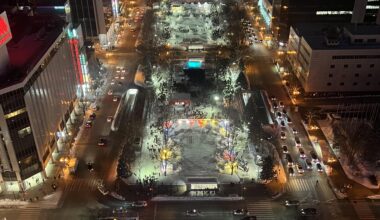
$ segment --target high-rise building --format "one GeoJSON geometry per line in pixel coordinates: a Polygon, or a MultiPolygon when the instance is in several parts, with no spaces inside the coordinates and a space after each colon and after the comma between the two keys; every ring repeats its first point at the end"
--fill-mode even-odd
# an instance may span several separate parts
{"type": "Polygon", "coordinates": [[[0,22],[0,160],[0,174],[1,190],[14,191],[23,191],[41,182],[46,175],[45,170],[50,166],[53,152],[65,146],[63,143],[65,136],[68,136],[66,126],[70,119],[74,104],[77,96],[79,76],[75,69],[71,47],[67,37],[67,23],[57,15],[51,14],[39,14],[23,9],[15,8],[1,13],[0,22]]]}
{"type": "Polygon", "coordinates": [[[372,94],[380,93],[380,26],[374,25],[357,25],[348,23],[344,25],[340,26],[332,24],[314,24],[312,25],[308,24],[299,24],[291,27],[288,44],[288,59],[302,87],[306,94],[314,94],[321,93],[325,95],[338,93],[342,94],[346,93],[351,94],[372,94]]]}
{"type": "Polygon", "coordinates": [[[322,22],[338,22],[343,23],[347,22],[358,23],[375,23],[376,17],[379,12],[380,0],[310,0],[306,1],[300,0],[259,0],[258,2],[259,10],[267,25],[279,41],[287,41],[289,34],[290,26],[298,23],[313,22],[317,23],[322,22]]]}

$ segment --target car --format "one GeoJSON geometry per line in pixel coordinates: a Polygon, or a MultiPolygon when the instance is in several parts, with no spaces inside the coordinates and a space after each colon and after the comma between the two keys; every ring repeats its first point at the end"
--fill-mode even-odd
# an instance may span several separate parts
{"type": "Polygon", "coordinates": [[[87,164],[87,168],[91,173],[94,169],[93,164],[92,162],[88,162],[87,164]]]}
{"type": "Polygon", "coordinates": [[[286,159],[288,163],[289,168],[290,167],[294,165],[292,158],[290,154],[286,154],[286,159]]]}
{"type": "Polygon", "coordinates": [[[274,102],[272,104],[274,109],[278,109],[278,105],[276,101],[272,101],[274,102]]]}
{"type": "Polygon", "coordinates": [[[257,217],[255,216],[247,216],[241,219],[242,220],[257,220],[257,217]]]}
{"type": "Polygon", "coordinates": [[[292,123],[292,121],[290,117],[288,116],[285,118],[287,119],[287,123],[290,124],[292,123]]]}
{"type": "Polygon", "coordinates": [[[307,167],[307,169],[312,170],[313,167],[312,166],[311,160],[310,159],[306,159],[306,162],[305,160],[307,167]]]}
{"type": "Polygon", "coordinates": [[[287,154],[288,153],[288,149],[286,145],[283,145],[282,147],[284,155],[285,154],[287,154]]]}
{"type": "Polygon", "coordinates": [[[297,165],[298,173],[303,174],[304,172],[304,170],[301,164],[299,162],[297,165]]]}
{"type": "Polygon", "coordinates": [[[280,135],[282,140],[285,140],[286,139],[286,135],[285,132],[281,131],[280,135]]]}
{"type": "Polygon", "coordinates": [[[304,216],[312,216],[317,214],[317,210],[314,208],[302,208],[304,209],[300,209],[300,214],[304,216]]]}
{"type": "Polygon", "coordinates": [[[245,209],[235,209],[237,210],[233,210],[233,215],[238,216],[248,215],[250,213],[245,209]]]}
{"type": "Polygon", "coordinates": [[[98,142],[98,146],[105,146],[107,142],[107,140],[103,138],[100,138],[98,142]]]}
{"type": "Polygon", "coordinates": [[[285,121],[281,120],[280,124],[282,128],[283,127],[286,127],[285,121]]]}
{"type": "Polygon", "coordinates": [[[270,96],[270,98],[272,101],[276,101],[278,99],[274,96],[270,96]]]}
{"type": "Polygon", "coordinates": [[[88,120],[85,125],[86,128],[91,128],[92,126],[92,121],[90,120],[88,120]]]}
{"type": "Polygon", "coordinates": [[[314,151],[310,151],[310,156],[311,154],[312,161],[316,163],[319,162],[318,158],[315,152],[314,151]]]}
{"type": "Polygon", "coordinates": [[[108,116],[107,118],[107,122],[112,122],[113,120],[113,116],[108,116]]]}
{"type": "Polygon", "coordinates": [[[319,172],[323,172],[323,169],[321,164],[319,163],[316,164],[317,169],[319,172]]]}
{"type": "Polygon", "coordinates": [[[286,115],[287,113],[286,109],[284,109],[286,108],[282,109],[282,113],[286,115]]]}
{"type": "Polygon", "coordinates": [[[279,107],[282,108],[284,108],[285,107],[283,102],[281,100],[279,103],[279,107]]]}
{"type": "Polygon", "coordinates": [[[111,81],[111,85],[114,85],[115,84],[115,80],[113,78],[111,81]]]}
{"type": "Polygon", "coordinates": [[[120,78],[122,80],[126,79],[124,78],[126,77],[122,75],[120,78]]]}
{"type": "Polygon", "coordinates": [[[114,96],[113,99],[114,102],[116,102],[120,99],[119,98],[118,96],[114,96]]]}
{"type": "Polygon", "coordinates": [[[298,132],[294,127],[292,130],[293,134],[298,134],[298,132]]]}
{"type": "Polygon", "coordinates": [[[303,149],[304,148],[299,148],[300,157],[302,158],[306,158],[306,155],[303,149]]]}
{"type": "Polygon", "coordinates": [[[96,114],[94,113],[93,113],[89,116],[90,120],[94,120],[96,118],[96,114]]]}
{"type": "Polygon", "coordinates": [[[147,205],[149,204],[145,201],[136,201],[132,203],[132,207],[140,208],[145,207],[149,206],[147,205]]]}
{"type": "Polygon", "coordinates": [[[193,209],[191,210],[187,210],[186,212],[186,216],[196,216],[200,215],[200,211],[196,210],[197,209],[193,209]]]}
{"type": "Polygon", "coordinates": [[[301,147],[301,142],[299,138],[299,136],[298,138],[296,135],[295,140],[296,147],[301,147]]]}
{"type": "Polygon", "coordinates": [[[277,112],[276,114],[277,118],[281,119],[282,117],[282,113],[281,112],[277,112]]]}
{"type": "MultiPolygon", "coordinates": [[[[111,91],[110,89],[107,94],[110,95],[114,94],[113,93],[112,89],[111,91]]],[[[116,77],[115,76],[115,78],[116,78],[116,77]]]]}
{"type": "Polygon", "coordinates": [[[294,173],[294,169],[291,167],[288,168],[289,176],[294,176],[295,174],[294,173]]]}
{"type": "Polygon", "coordinates": [[[299,206],[300,204],[301,203],[297,200],[286,200],[285,202],[285,206],[289,207],[292,206],[299,206]]]}

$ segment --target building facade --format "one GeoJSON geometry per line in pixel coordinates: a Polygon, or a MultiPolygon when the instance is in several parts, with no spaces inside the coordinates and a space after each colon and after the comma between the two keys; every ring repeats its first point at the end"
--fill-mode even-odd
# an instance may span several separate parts
{"type": "Polygon", "coordinates": [[[363,23],[375,23],[378,12],[379,14],[380,0],[311,0],[306,2],[302,0],[259,0],[258,3],[260,13],[264,19],[265,22],[272,32],[275,37],[280,41],[286,42],[289,35],[290,26],[298,23],[309,22],[344,22],[342,23],[351,22],[360,24],[363,23]]]}
{"type": "Polygon", "coordinates": [[[7,60],[7,65],[0,74],[0,135],[1,173],[0,178],[1,190],[12,191],[24,191],[31,187],[42,182],[46,175],[45,171],[52,158],[53,152],[59,150],[59,143],[68,135],[65,126],[68,121],[76,99],[78,87],[78,78],[76,74],[69,42],[67,38],[67,23],[58,16],[52,15],[27,15],[23,12],[16,12],[8,15],[12,36],[12,40],[0,45],[2,51],[7,50],[7,57],[0,57],[3,60],[7,60]]]}
{"type": "Polygon", "coordinates": [[[290,28],[288,47],[288,59],[298,79],[306,93],[357,93],[380,92],[380,26],[366,25],[357,26],[349,24],[338,27],[324,24],[312,25],[303,24],[290,28]]]}

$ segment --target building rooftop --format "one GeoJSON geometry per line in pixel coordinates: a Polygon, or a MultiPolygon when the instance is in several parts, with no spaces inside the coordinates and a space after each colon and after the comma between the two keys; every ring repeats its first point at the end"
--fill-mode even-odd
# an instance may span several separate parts
{"type": "Polygon", "coordinates": [[[333,49],[338,50],[363,49],[380,49],[380,42],[372,43],[352,43],[351,40],[347,34],[344,34],[344,30],[354,35],[376,35],[380,36],[380,26],[376,25],[356,25],[348,23],[313,23],[313,25],[306,23],[302,23],[300,24],[293,25],[293,28],[299,36],[302,36],[310,46],[313,50],[329,50],[333,49]],[[340,42],[336,45],[331,46],[326,43],[326,38],[334,38],[340,42]]]}
{"type": "Polygon", "coordinates": [[[6,44],[9,56],[9,67],[5,73],[0,74],[0,89],[10,86],[23,81],[30,71],[39,61],[62,32],[66,22],[56,15],[48,14],[29,16],[25,12],[7,13],[12,35],[12,40],[6,44]]]}

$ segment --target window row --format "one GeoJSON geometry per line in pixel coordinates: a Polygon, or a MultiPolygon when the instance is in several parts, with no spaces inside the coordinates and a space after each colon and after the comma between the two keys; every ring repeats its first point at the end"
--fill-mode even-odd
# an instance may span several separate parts
{"type": "MultiPolygon", "coordinates": [[[[333,78],[334,76],[333,72],[332,74],[331,72],[329,75],[329,78],[333,78]]],[[[368,76],[366,77],[371,77],[374,75],[371,73],[366,75],[368,76]]],[[[355,73],[354,75],[355,77],[359,77],[359,73],[355,73]]],[[[345,78],[346,76],[346,74],[341,74],[341,77],[345,78]]],[[[362,76],[364,75],[363,73],[362,76]]]]}
{"type": "MultiPolygon", "coordinates": [[[[335,64],[331,64],[330,67],[330,69],[333,69],[337,66],[335,64]]],[[[362,64],[358,64],[357,63],[356,68],[362,68],[362,64]]],[[[348,68],[350,66],[348,64],[344,64],[343,66],[344,68],[348,68]]],[[[375,66],[375,64],[370,64],[369,66],[370,68],[374,68],[375,66]]]]}
{"type": "MultiPolygon", "coordinates": [[[[340,82],[339,84],[340,86],[344,86],[346,84],[344,82],[340,82]]],[[[357,82],[353,82],[352,85],[355,86],[359,85],[359,83],[357,82]]],[[[370,86],[371,84],[371,82],[366,82],[365,84],[366,86],[370,86]]],[[[332,84],[333,83],[329,82],[325,85],[330,86],[332,86],[332,84]]],[[[380,85],[380,82],[378,82],[378,85],[380,85]]],[[[375,83],[372,83],[373,86],[375,83]]]]}

